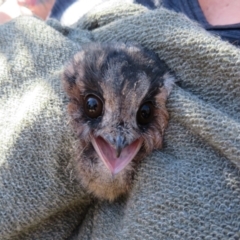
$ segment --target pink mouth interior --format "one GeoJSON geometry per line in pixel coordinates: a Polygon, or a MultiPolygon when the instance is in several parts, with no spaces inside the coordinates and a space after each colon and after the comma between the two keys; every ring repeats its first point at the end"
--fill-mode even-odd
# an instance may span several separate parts
{"type": "Polygon", "coordinates": [[[142,144],[142,139],[138,139],[133,142],[129,145],[122,149],[120,156],[117,158],[116,153],[116,149],[114,148],[106,141],[101,137],[94,138],[93,136],[92,141],[92,143],[96,151],[106,166],[111,172],[112,174],[116,174],[125,168],[128,164],[135,156],[139,150],[142,144]]]}

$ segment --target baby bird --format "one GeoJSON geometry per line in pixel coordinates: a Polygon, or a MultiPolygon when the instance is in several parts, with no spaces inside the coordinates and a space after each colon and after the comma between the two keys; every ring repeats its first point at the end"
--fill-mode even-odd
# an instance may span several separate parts
{"type": "Polygon", "coordinates": [[[137,165],[142,158],[154,150],[162,147],[163,134],[168,122],[168,113],[165,104],[174,82],[174,77],[170,74],[167,65],[154,53],[137,45],[120,43],[110,43],[106,44],[92,43],[82,47],[81,51],[76,54],[71,62],[65,69],[62,77],[64,89],[69,97],[68,112],[78,140],[74,165],[76,174],[82,185],[99,199],[112,201],[121,195],[126,194],[132,185],[137,165]]]}

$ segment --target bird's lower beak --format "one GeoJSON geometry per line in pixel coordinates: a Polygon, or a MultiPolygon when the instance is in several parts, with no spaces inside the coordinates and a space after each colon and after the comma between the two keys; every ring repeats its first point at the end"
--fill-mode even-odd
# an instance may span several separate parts
{"type": "Polygon", "coordinates": [[[114,175],[118,173],[126,167],[136,155],[140,149],[142,145],[143,140],[140,138],[134,141],[130,144],[126,146],[124,146],[122,137],[118,136],[116,140],[116,148],[112,147],[104,138],[100,137],[92,137],[92,143],[94,147],[94,148],[105,165],[111,172],[114,175]]]}

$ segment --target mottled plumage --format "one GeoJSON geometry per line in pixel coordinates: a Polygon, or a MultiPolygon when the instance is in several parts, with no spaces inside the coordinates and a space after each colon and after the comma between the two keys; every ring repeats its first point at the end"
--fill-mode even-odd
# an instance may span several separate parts
{"type": "Polygon", "coordinates": [[[78,138],[77,156],[75,160],[75,171],[83,186],[100,199],[114,200],[119,196],[128,192],[131,187],[137,163],[147,154],[154,150],[162,147],[163,134],[168,122],[168,113],[165,106],[166,100],[174,81],[165,63],[159,59],[157,55],[152,52],[141,47],[130,44],[117,43],[105,44],[93,43],[83,47],[74,57],[72,61],[66,68],[63,74],[63,85],[70,99],[68,109],[74,129],[78,138]]]}

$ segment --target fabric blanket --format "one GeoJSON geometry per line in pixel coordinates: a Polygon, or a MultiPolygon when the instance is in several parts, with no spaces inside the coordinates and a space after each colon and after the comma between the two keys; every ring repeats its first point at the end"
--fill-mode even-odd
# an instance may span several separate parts
{"type": "Polygon", "coordinates": [[[74,27],[63,27],[58,22],[51,20],[44,22],[32,17],[22,17],[0,26],[0,190],[0,239],[45,239],[210,239],[240,239],[240,53],[239,49],[211,35],[182,15],[162,9],[151,11],[135,4],[121,4],[108,6],[105,4],[85,14],[74,27]],[[170,122],[164,138],[164,147],[142,160],[136,175],[133,187],[129,195],[112,203],[100,202],[85,192],[71,174],[71,163],[75,138],[68,121],[66,113],[67,98],[61,86],[60,76],[63,68],[72,56],[86,43],[92,41],[108,42],[113,41],[136,42],[155,51],[169,66],[180,80],[179,85],[175,86],[169,98],[167,107],[170,113],[170,122]]]}

